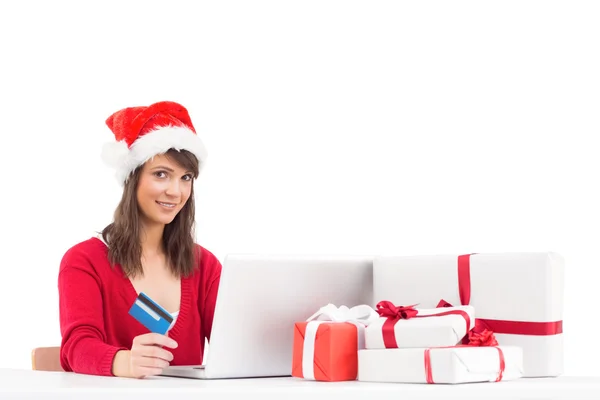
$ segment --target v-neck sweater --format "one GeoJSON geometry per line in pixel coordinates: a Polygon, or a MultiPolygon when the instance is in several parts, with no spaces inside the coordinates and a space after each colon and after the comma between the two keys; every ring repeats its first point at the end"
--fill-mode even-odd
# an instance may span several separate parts
{"type": "MultiPolygon", "coordinates": [[[[61,366],[65,371],[108,376],[112,375],[112,365],[115,354],[120,350],[130,350],[135,337],[150,332],[128,313],[138,295],[130,280],[119,265],[110,266],[107,246],[97,238],[93,237],[70,248],[61,259],[58,279],[60,327],[62,336],[60,354],[61,366]]],[[[167,334],[179,344],[176,349],[168,349],[174,357],[170,365],[198,365],[202,363],[205,340],[210,337],[222,264],[212,253],[200,245],[195,245],[197,266],[192,275],[181,278],[181,296],[179,313],[176,321],[167,334]]]]}

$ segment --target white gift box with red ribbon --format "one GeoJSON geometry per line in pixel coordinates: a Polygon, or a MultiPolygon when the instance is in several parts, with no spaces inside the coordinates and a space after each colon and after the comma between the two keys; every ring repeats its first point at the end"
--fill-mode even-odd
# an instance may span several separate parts
{"type": "Polygon", "coordinates": [[[365,349],[432,347],[438,347],[453,346],[459,343],[474,327],[475,313],[473,306],[464,306],[429,309],[420,309],[413,306],[396,306],[388,301],[382,301],[377,304],[377,311],[380,317],[371,323],[365,330],[365,349]]]}
{"type": "Polygon", "coordinates": [[[564,258],[558,254],[550,252],[518,253],[490,253],[451,255],[385,256],[375,257],[373,269],[373,294],[376,299],[385,299],[398,304],[417,304],[424,308],[436,308],[442,300],[450,306],[472,305],[476,313],[476,326],[479,331],[486,329],[493,332],[500,346],[517,346],[523,349],[524,377],[538,377],[557,376],[563,373],[563,335],[562,331],[564,275],[564,258]]]}
{"type": "Polygon", "coordinates": [[[484,382],[498,382],[518,379],[523,377],[522,348],[514,346],[483,347],[467,346],[451,346],[453,347],[431,348],[373,349],[359,350],[358,355],[358,381],[370,382],[450,384],[484,382]]]}

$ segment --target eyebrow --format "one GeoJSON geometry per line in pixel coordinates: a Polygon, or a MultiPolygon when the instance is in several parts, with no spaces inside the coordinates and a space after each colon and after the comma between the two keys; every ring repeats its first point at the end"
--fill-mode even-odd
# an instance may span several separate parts
{"type": "MultiPolygon", "coordinates": [[[[160,165],[155,167],[154,167],[150,170],[164,169],[169,171],[170,172],[176,172],[173,169],[165,166],[160,165]]],[[[186,171],[186,173],[192,173],[192,171],[186,171]]]]}

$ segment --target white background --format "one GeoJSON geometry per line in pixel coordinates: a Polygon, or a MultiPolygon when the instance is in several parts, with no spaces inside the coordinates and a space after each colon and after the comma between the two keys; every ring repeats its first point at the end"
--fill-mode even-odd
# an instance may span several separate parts
{"type": "Polygon", "coordinates": [[[171,99],[186,105],[209,151],[209,162],[197,184],[197,240],[223,260],[227,253],[292,253],[413,254],[550,250],[562,253],[567,262],[564,314],[566,374],[600,375],[597,344],[598,329],[597,304],[600,232],[599,149],[593,143],[600,124],[600,5],[593,1],[446,1],[412,2],[386,1],[242,1],[184,2],[170,1],[85,2],[51,1],[2,2],[0,6],[1,226],[0,289],[0,367],[30,368],[31,347],[59,344],[57,270],[64,251],[109,223],[121,189],[99,158],[102,143],[113,139],[103,120],[120,108],[171,99]]]}

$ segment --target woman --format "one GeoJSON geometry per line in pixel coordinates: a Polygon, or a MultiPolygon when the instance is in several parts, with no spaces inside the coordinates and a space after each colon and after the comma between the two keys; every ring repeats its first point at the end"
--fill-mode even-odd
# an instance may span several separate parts
{"type": "Polygon", "coordinates": [[[67,251],[61,262],[58,281],[61,335],[61,364],[64,370],[88,374],[140,378],[161,373],[167,365],[193,365],[202,363],[205,339],[209,340],[222,265],[211,252],[194,243],[193,225],[195,216],[193,183],[206,159],[206,151],[193,126],[187,110],[175,102],[159,102],[146,107],[130,107],[114,113],[105,121],[117,140],[104,147],[103,160],[116,169],[118,181],[124,186],[121,200],[114,214],[114,221],[98,235],[75,245],[67,251]],[[143,292],[173,315],[174,319],[166,335],[151,333],[128,313],[140,292],[143,292]]]}

